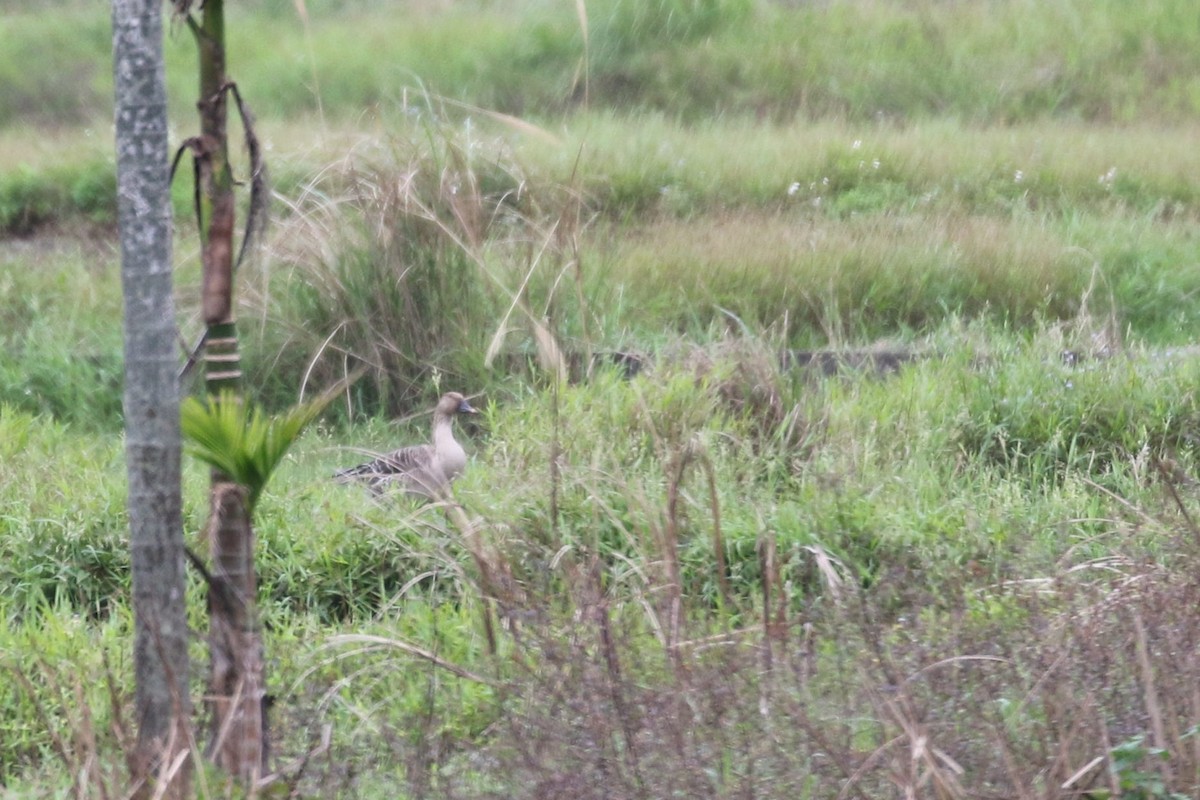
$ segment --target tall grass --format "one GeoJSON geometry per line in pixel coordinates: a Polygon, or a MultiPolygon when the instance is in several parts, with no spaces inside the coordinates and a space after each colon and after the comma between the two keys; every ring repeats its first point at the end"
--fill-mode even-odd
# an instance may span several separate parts
{"type": "MultiPolygon", "coordinates": [[[[1185,177],[1200,166],[1188,142],[1196,135],[1192,125],[1099,127],[1058,121],[984,128],[944,119],[897,127],[867,123],[827,121],[764,125],[739,117],[685,125],[662,115],[605,111],[575,116],[553,131],[562,141],[555,147],[543,136],[501,131],[523,176],[542,183],[577,183],[600,209],[616,219],[637,220],[648,214],[686,217],[745,207],[839,217],[930,208],[992,214],[1031,212],[1068,217],[1082,210],[1100,214],[1121,213],[1163,221],[1188,220],[1195,214],[1198,193],[1185,177]]],[[[102,131],[47,136],[36,129],[18,128],[0,134],[0,152],[22,167],[0,182],[0,206],[10,227],[21,213],[34,220],[111,213],[102,165],[112,163],[102,131]]],[[[271,120],[260,125],[279,191],[294,199],[313,175],[368,139],[422,139],[429,108],[424,95],[410,99],[410,115],[400,120],[381,115],[325,128],[309,120],[271,120]]],[[[459,111],[451,116],[483,126],[475,146],[486,148],[498,131],[486,115],[459,111]]],[[[176,198],[177,215],[185,218],[191,210],[185,192],[176,198]]]]}
{"type": "MultiPolygon", "coordinates": [[[[303,386],[324,386],[361,361],[372,366],[375,377],[362,385],[350,412],[406,411],[429,400],[435,373],[449,387],[499,387],[507,370],[553,345],[583,355],[594,349],[650,349],[663,341],[664,328],[702,338],[730,329],[776,327],[783,346],[812,347],[828,343],[917,338],[958,316],[1023,323],[1072,319],[1079,311],[1110,316],[1122,336],[1164,344],[1185,342],[1196,322],[1197,276],[1189,231],[1195,200],[1176,185],[1192,158],[1176,137],[1144,129],[1123,136],[1040,127],[975,133],[949,123],[896,130],[838,125],[757,129],[737,122],[687,130],[654,116],[621,120],[604,115],[582,118],[562,144],[533,147],[534,134],[473,117],[451,122],[424,104],[415,120],[385,135],[333,136],[308,154],[279,160],[277,171],[289,177],[279,190],[273,247],[241,279],[248,368],[270,406],[288,406],[303,386]],[[331,146],[341,152],[322,169],[319,165],[331,146]],[[493,342],[504,352],[485,367],[493,342]],[[747,146],[721,149],[733,137],[747,146]]],[[[77,421],[98,415],[112,423],[119,411],[119,336],[111,322],[118,302],[112,250],[101,247],[69,257],[88,264],[72,272],[21,267],[44,257],[37,247],[12,246],[5,254],[9,367],[7,403],[77,421]],[[65,296],[81,310],[65,326],[45,312],[65,296]]],[[[29,174],[34,197],[68,191],[57,182],[89,187],[93,169],[50,166],[29,174]]],[[[194,268],[185,237],[180,243],[181,306],[195,303],[194,268]]],[[[277,145],[314,138],[289,126],[276,133],[277,145]]],[[[40,202],[13,201],[19,215],[36,214],[40,202]]],[[[61,224],[61,198],[45,205],[61,224]]]]}
{"type": "MultiPolygon", "coordinates": [[[[0,478],[7,491],[0,503],[0,575],[5,587],[2,597],[5,613],[13,618],[36,618],[48,608],[69,609],[90,619],[104,619],[127,604],[130,582],[121,444],[110,435],[78,431],[47,418],[36,417],[0,403],[0,460],[0,478]]],[[[261,520],[263,549],[259,560],[265,604],[282,614],[310,614],[325,622],[371,614],[420,570],[405,562],[417,536],[405,528],[391,539],[363,536],[366,527],[382,525],[390,512],[386,507],[363,506],[348,492],[325,501],[323,514],[336,520],[320,543],[288,533],[310,528],[312,496],[320,492],[333,468],[328,439],[312,442],[303,477],[296,476],[295,458],[280,470],[292,482],[278,493],[267,492],[257,511],[261,520]],[[314,460],[313,448],[324,454],[314,460]]],[[[203,465],[189,459],[185,528],[190,542],[205,516],[203,465]]]]}
{"type": "MultiPolygon", "coordinates": [[[[822,131],[827,156],[789,173],[785,151],[768,147],[761,156],[738,155],[746,169],[709,175],[707,168],[667,167],[679,179],[647,173],[628,195],[614,185],[651,143],[616,146],[616,133],[603,125],[573,166],[508,142],[512,130],[468,119],[455,125],[428,115],[423,123],[382,141],[359,139],[343,158],[315,176],[290,204],[261,272],[246,276],[246,316],[253,321],[249,360],[267,396],[291,396],[304,382],[329,383],[360,362],[371,366],[373,377],[359,389],[351,409],[403,411],[430,399],[434,383],[499,387],[503,375],[487,370],[499,343],[508,356],[492,363],[508,369],[525,357],[555,357],[546,347],[586,354],[597,348],[648,348],[662,342],[664,327],[699,338],[745,326],[774,329],[784,347],[917,338],[956,318],[987,318],[1015,326],[1107,315],[1115,336],[1162,342],[1179,342],[1195,316],[1196,273],[1167,266],[1188,258],[1189,239],[1178,215],[1161,212],[1171,200],[1150,201],[1165,187],[1148,188],[1138,204],[1152,207],[1149,213],[1112,197],[1098,179],[1044,177],[1031,156],[1031,178],[1003,176],[1010,196],[997,201],[988,185],[999,166],[983,169],[983,185],[950,181],[951,165],[926,159],[919,173],[906,178],[905,161],[946,136],[946,130],[878,136],[906,152],[885,157],[901,166],[873,166],[878,147],[847,140],[850,130],[822,131]],[[808,169],[830,172],[793,193],[778,176],[803,176],[808,169]],[[695,178],[713,183],[693,193],[676,182],[695,178]],[[1024,180],[1046,187],[1046,201],[1020,187],[1024,180]],[[690,198],[674,211],[664,206],[676,192],[690,198]],[[769,200],[757,181],[777,183],[769,200]],[[654,195],[656,206],[643,206],[641,194],[654,195]],[[615,183],[605,194],[602,175],[615,183]]],[[[650,120],[644,130],[686,163],[713,164],[717,132],[684,133],[650,120]]],[[[781,147],[790,136],[778,131],[761,139],[781,147]]],[[[1129,182],[1155,182],[1132,167],[1129,182]]],[[[1132,155],[1114,141],[1106,156],[1132,155]]]]}
{"type": "Polygon", "coordinates": [[[71,613],[68,606],[47,603],[35,619],[12,619],[7,599],[0,602],[5,624],[0,631],[0,686],[5,687],[0,735],[6,743],[0,762],[0,783],[12,791],[14,779],[27,770],[40,772],[44,764],[49,779],[28,790],[39,794],[49,785],[86,793],[98,786],[101,794],[127,784],[121,748],[132,742],[135,732],[128,714],[132,676],[124,653],[133,622],[126,608],[99,625],[71,613]]]}
{"type": "Polygon", "coordinates": [[[1196,158],[1186,144],[1190,122],[1177,131],[1170,126],[1099,126],[1059,121],[982,128],[949,117],[896,126],[865,121],[797,121],[776,125],[743,118],[721,118],[686,124],[660,114],[605,111],[575,116],[566,128],[566,147],[552,150],[533,140],[520,149],[525,162],[547,166],[556,177],[578,171],[588,192],[613,213],[640,216],[648,212],[684,217],[732,208],[809,209],[813,214],[838,216],[920,208],[961,208],[976,213],[1006,214],[1025,211],[1067,215],[1084,208],[1105,213],[1120,211],[1168,219],[1192,213],[1197,198],[1175,165],[1190,169],[1196,158]]]}
{"type": "MultiPolygon", "coordinates": [[[[1200,318],[1200,270],[1195,270],[1195,29],[1187,2],[913,3],[873,0],[807,4],[746,0],[597,0],[580,5],[523,0],[395,5],[372,0],[312,0],[307,30],[290,3],[263,0],[233,5],[235,72],[275,156],[277,225],[262,257],[238,275],[247,372],[267,404],[285,406],[365,363],[371,371],[327,422],[301,438],[258,503],[260,584],[275,707],[280,794],[438,797],[962,797],[1195,796],[1200,788],[1195,694],[1197,355],[1187,345],[1200,318]],[[474,459],[447,508],[331,485],[333,468],[427,435],[425,418],[384,421],[426,403],[441,387],[484,392],[482,424],[462,432],[474,459]],[[913,358],[886,377],[848,357],[833,374],[781,366],[781,349],[887,342],[913,358]],[[563,356],[611,348],[652,352],[636,379],[597,367],[584,382],[561,382],[563,356]],[[516,121],[431,100],[433,94],[526,116],[516,121]],[[540,361],[534,381],[511,376],[540,361]]],[[[0,242],[0,786],[17,795],[120,795],[128,714],[129,575],[120,444],[120,304],[114,248],[72,237],[0,242]]],[[[112,184],[107,142],[107,11],[72,1],[30,8],[0,0],[0,154],[17,167],[0,176],[0,227],[7,236],[111,226],[112,184]],[[44,133],[61,124],[91,124],[78,136],[44,133]]],[[[175,118],[192,118],[192,46],[180,25],[169,53],[175,118]]],[[[204,515],[205,469],[188,462],[184,526],[190,542],[204,515]]],[[[179,280],[184,331],[196,296],[194,255],[181,237],[179,280]]],[[[202,591],[188,592],[192,623],[203,625],[202,591]]],[[[231,793],[215,779],[201,794],[231,793]]]]}
{"type": "MultiPolygon", "coordinates": [[[[1186,794],[1194,789],[1194,764],[1187,740],[1193,712],[1187,683],[1173,680],[1179,644],[1196,635],[1179,613],[1190,592],[1191,531],[1144,460],[1140,427],[1111,421],[1112,462],[1068,460],[1057,482],[1041,482],[1045,469],[996,463],[961,447],[956,431],[972,429],[974,397],[987,394],[992,374],[965,348],[948,359],[911,367],[889,383],[865,376],[793,385],[772,370],[769,353],[744,343],[728,362],[687,355],[649,378],[548,392],[492,417],[486,468],[467,474],[459,493],[507,583],[478,585],[504,620],[496,661],[475,661],[514,698],[485,730],[469,734],[472,756],[462,758],[430,737],[401,748],[411,789],[484,797],[489,791],[560,792],[628,797],[759,792],[766,796],[878,796],[895,786],[942,785],[941,796],[1020,795],[1053,776],[1054,796],[1070,796],[1077,786],[1166,786],[1186,794]],[[764,382],[772,384],[786,413],[760,428],[764,409],[733,402],[764,382]],[[1155,770],[1152,747],[1165,751],[1169,770],[1155,770]]],[[[425,731],[450,722],[431,704],[421,710],[377,707],[373,721],[390,741],[419,723],[425,731]]],[[[1156,418],[1160,385],[1091,394],[1091,408],[1139,405],[1126,419],[1156,418]]],[[[1034,371],[1059,355],[1052,336],[1032,347],[1017,345],[1006,357],[1034,371]]],[[[375,657],[410,665],[402,639],[371,653],[364,689],[377,690],[375,657]]],[[[1020,447],[1053,457],[1055,443],[1029,440],[1020,447]]],[[[1053,414],[1064,434],[1079,424],[1053,414]]],[[[346,758],[368,759],[366,751],[346,749],[346,758]]],[[[445,677],[458,689],[476,679],[445,677]]]]}
{"type": "MultiPolygon", "coordinates": [[[[1068,366],[1059,360],[1070,334],[1049,329],[1033,340],[979,324],[947,328],[927,345],[943,355],[914,363],[890,379],[852,371],[833,378],[780,372],[773,342],[731,339],[702,348],[684,341],[664,350],[654,371],[631,381],[601,372],[592,384],[525,392],[488,407],[473,466],[455,488],[467,518],[452,526],[435,510],[332,488],[327,475],[362,440],[318,431],[302,440],[260,502],[264,607],[278,669],[284,752],[300,755],[334,725],[330,751],[309,764],[303,779],[318,792],[351,785],[361,771],[420,790],[470,796],[550,785],[584,795],[602,773],[626,795],[779,786],[824,798],[844,789],[872,797],[889,781],[921,782],[930,769],[972,791],[1016,791],[1050,768],[1060,779],[1141,734],[1172,753],[1171,787],[1188,787],[1183,732],[1190,707],[1182,684],[1165,678],[1146,688],[1146,674],[1169,675],[1173,646],[1191,631],[1173,611],[1189,590],[1188,530],[1155,463],[1170,458],[1183,476],[1197,463],[1187,433],[1197,412],[1191,361],[1172,366],[1138,356],[1068,366]],[[907,750],[924,736],[945,754],[907,770],[907,750]],[[1092,697],[1093,716],[1060,717],[1062,695],[1092,697]],[[1114,650],[1097,665],[1096,634],[1145,645],[1114,650]],[[421,653],[449,661],[466,674],[450,674],[421,653]],[[1160,710],[1161,732],[1145,719],[1151,701],[1160,710]]],[[[22,509],[93,528],[79,540],[112,559],[122,555],[119,452],[113,446],[11,410],[5,414],[5,484],[23,488],[6,512],[7,565],[19,575],[45,568],[47,536],[22,509]],[[89,465],[65,474],[63,462],[89,465]]],[[[88,573],[85,558],[60,560],[42,586],[78,586],[53,602],[91,612],[102,626],[123,619],[125,580],[88,573]]],[[[9,590],[3,600],[9,620],[35,619],[46,608],[9,590]]],[[[14,716],[10,736],[27,738],[37,723],[31,706],[14,716]]],[[[189,496],[203,497],[204,470],[188,471],[189,496]]],[[[11,766],[28,777],[43,760],[31,754],[11,766]]],[[[392,436],[378,424],[364,431],[369,444],[392,436]]],[[[197,528],[203,508],[188,506],[187,525],[197,528]]]]}
{"type": "Polygon", "coordinates": [[[406,136],[361,146],[316,176],[293,202],[262,275],[248,278],[250,312],[263,320],[263,371],[251,379],[265,386],[276,380],[294,388],[304,380],[319,385],[362,363],[371,373],[355,392],[356,410],[386,409],[395,414],[445,387],[479,387],[492,381],[488,370],[489,350],[523,348],[532,354],[551,346],[544,318],[550,313],[545,287],[555,285],[569,267],[569,249],[578,228],[578,205],[567,188],[529,181],[500,141],[467,127],[449,130],[436,120],[406,136]],[[533,309],[538,293],[546,306],[533,309]]]}
{"type": "Polygon", "coordinates": [[[122,368],[121,355],[120,298],[109,245],[67,240],[44,240],[24,248],[10,248],[0,255],[0,338],[0,403],[89,427],[112,427],[120,421],[122,368]],[[31,264],[51,264],[47,269],[29,268],[31,264]]]}
{"type": "MultiPolygon", "coordinates": [[[[856,0],[814,5],[762,0],[592,0],[584,4],[586,27],[575,4],[524,0],[406,5],[402,11],[376,2],[307,4],[308,26],[291,5],[271,1],[230,6],[231,72],[259,113],[274,116],[326,115],[354,119],[366,108],[403,106],[406,94],[419,85],[457,100],[525,115],[555,114],[582,106],[654,109],[678,119],[733,114],[775,119],[915,120],[936,117],[1005,124],[1050,117],[1097,122],[1179,122],[1196,116],[1197,35],[1187,0],[1145,4],[1132,11],[1120,0],[943,4],[856,0]]],[[[0,43],[0,127],[18,120],[72,125],[109,116],[107,12],[92,5],[61,1],[44,11],[10,8],[0,43]]],[[[193,51],[185,28],[177,25],[168,50],[168,77],[176,115],[190,116],[193,51]]]]}

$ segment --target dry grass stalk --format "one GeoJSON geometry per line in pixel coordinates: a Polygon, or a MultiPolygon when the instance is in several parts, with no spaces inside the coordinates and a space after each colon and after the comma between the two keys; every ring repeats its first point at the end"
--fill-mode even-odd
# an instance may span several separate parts
{"type": "MultiPolygon", "coordinates": [[[[1131,612],[1136,658],[1142,684],[1144,706],[1151,724],[1152,740],[1155,747],[1167,749],[1170,743],[1167,737],[1162,710],[1155,680],[1155,673],[1150,657],[1146,630],[1140,613],[1135,607],[1131,612]]],[[[1164,760],[1158,764],[1165,785],[1172,785],[1172,779],[1168,762],[1164,760]]]]}
{"type": "MultiPolygon", "coordinates": [[[[149,785],[138,778],[136,738],[127,733],[123,719],[131,698],[118,687],[105,655],[104,664],[109,715],[107,729],[110,739],[105,738],[94,714],[82,673],[67,665],[70,675],[42,660],[37,661],[38,679],[31,679],[25,669],[9,663],[8,668],[32,706],[49,740],[51,749],[71,779],[73,796],[83,798],[160,797],[169,785],[169,775],[178,770],[195,750],[173,741],[165,743],[164,752],[174,754],[172,759],[157,765],[149,785]],[[126,773],[121,775],[118,765],[125,765],[126,773]]],[[[178,727],[172,729],[172,736],[179,736],[178,727]]]]}
{"type": "MultiPolygon", "coordinates": [[[[575,191],[531,187],[503,145],[463,144],[449,127],[432,122],[427,141],[398,142],[388,151],[366,143],[320,173],[292,204],[292,212],[271,245],[272,261],[284,266],[255,300],[262,316],[289,331],[287,346],[299,345],[309,354],[305,372],[325,383],[345,359],[370,366],[376,391],[395,412],[419,396],[432,365],[454,378],[480,366],[465,356],[480,349],[480,330],[493,329],[482,365],[488,369],[520,328],[543,369],[554,378],[565,378],[568,365],[554,322],[558,280],[565,271],[581,268],[574,253],[583,219],[582,201],[575,191]],[[531,285],[547,296],[545,309],[534,308],[531,285]],[[292,287],[280,292],[280,281],[292,287]]],[[[280,358],[290,358],[280,345],[280,358]]]]}
{"type": "Polygon", "coordinates": [[[365,634],[344,634],[331,637],[327,642],[327,646],[335,648],[347,645],[359,645],[356,654],[373,652],[394,651],[424,660],[458,677],[491,686],[494,682],[443,658],[429,650],[395,638],[365,634]]]}

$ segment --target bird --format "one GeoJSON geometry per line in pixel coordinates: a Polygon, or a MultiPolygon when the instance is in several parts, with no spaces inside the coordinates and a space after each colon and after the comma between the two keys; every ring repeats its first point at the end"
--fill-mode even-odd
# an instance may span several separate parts
{"type": "Polygon", "coordinates": [[[374,492],[381,492],[394,486],[401,487],[411,496],[427,499],[442,499],[447,495],[451,483],[464,472],[468,459],[463,448],[454,438],[452,424],[454,417],[459,414],[478,414],[477,410],[459,392],[450,392],[441,396],[433,412],[431,443],[406,446],[359,465],[336,472],[334,477],[340,484],[364,480],[374,492]]]}

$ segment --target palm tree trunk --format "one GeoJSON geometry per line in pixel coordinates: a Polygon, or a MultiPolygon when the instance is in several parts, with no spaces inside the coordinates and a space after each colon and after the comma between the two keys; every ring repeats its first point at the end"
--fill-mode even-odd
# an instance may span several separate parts
{"type": "MultiPolygon", "coordinates": [[[[256,610],[257,582],[254,561],[254,537],[244,491],[218,470],[212,473],[208,544],[213,566],[210,593],[210,708],[212,715],[211,755],[218,765],[234,776],[253,782],[265,769],[267,745],[262,637],[256,610]]],[[[203,161],[200,206],[202,261],[202,311],[207,329],[205,348],[206,388],[213,397],[230,390],[241,391],[240,357],[233,308],[235,206],[227,134],[228,101],[223,0],[205,0],[200,23],[192,26],[199,48],[200,98],[198,103],[201,131],[197,154],[203,161]]]]}
{"type": "Polygon", "coordinates": [[[188,649],[180,476],[181,446],[176,325],[172,294],[171,233],[166,96],[163,71],[161,4],[158,0],[114,0],[112,5],[119,219],[124,304],[126,449],[135,626],[134,658],[138,739],[131,766],[143,796],[149,796],[156,780],[164,798],[190,797],[191,762],[186,751],[191,746],[188,649]]]}
{"type": "Polygon", "coordinates": [[[224,480],[212,484],[208,539],[213,556],[212,585],[209,600],[210,624],[210,705],[213,723],[212,758],[227,772],[253,782],[261,775],[266,757],[266,705],[262,639],[254,601],[257,585],[253,561],[255,541],[247,507],[247,495],[243,486],[224,480]]]}

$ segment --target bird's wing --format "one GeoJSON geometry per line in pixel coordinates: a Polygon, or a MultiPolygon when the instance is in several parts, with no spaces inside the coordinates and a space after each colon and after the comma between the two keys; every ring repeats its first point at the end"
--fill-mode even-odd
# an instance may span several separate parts
{"type": "Polygon", "coordinates": [[[427,469],[434,459],[435,453],[433,445],[424,444],[401,448],[373,460],[336,473],[336,477],[342,478],[363,477],[388,477],[414,473],[427,469]]]}

